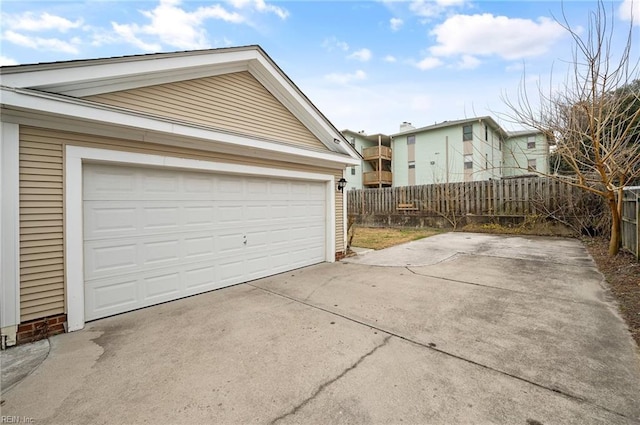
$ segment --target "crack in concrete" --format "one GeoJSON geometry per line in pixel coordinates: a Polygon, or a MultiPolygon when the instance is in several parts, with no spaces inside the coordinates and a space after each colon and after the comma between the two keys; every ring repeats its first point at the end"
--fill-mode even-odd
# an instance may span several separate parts
{"type": "MultiPolygon", "coordinates": [[[[625,419],[637,420],[638,419],[616,411],[589,400],[581,396],[564,391],[554,387],[544,385],[525,378],[510,373],[443,350],[429,344],[414,340],[389,330],[384,329],[376,325],[370,324],[353,318],[287,295],[251,284],[248,284],[273,295],[288,299],[318,310],[340,317],[347,320],[378,331],[388,335],[380,346],[376,348],[364,356],[352,368],[356,366],[363,359],[374,352],[381,346],[386,344],[392,336],[407,342],[468,363],[476,366],[517,380],[526,383],[542,390],[549,391],[564,397],[581,403],[588,404],[625,419]]],[[[295,409],[273,420],[270,424],[274,424],[277,421],[285,417],[294,413],[316,396],[320,391],[319,390],[295,409]]],[[[325,385],[321,386],[320,390],[325,388],[328,384],[332,383],[351,369],[348,369],[337,378],[325,385]]]]}
{"type": "Polygon", "coordinates": [[[379,349],[387,344],[391,338],[391,335],[387,335],[381,343],[377,345],[371,350],[363,355],[353,364],[344,370],[338,375],[330,380],[323,383],[308,397],[299,403],[287,412],[277,417],[270,422],[270,425],[272,425],[283,419],[296,413],[314,399],[326,388],[339,380],[351,371],[358,367],[364,360],[374,354],[379,349]]]}
{"type": "Polygon", "coordinates": [[[324,287],[330,283],[337,279],[338,276],[333,276],[335,277],[332,277],[328,280],[315,287],[304,299],[306,301],[318,290],[324,287]]]}
{"type": "Polygon", "coordinates": [[[403,267],[413,274],[419,276],[428,277],[441,280],[470,285],[492,289],[516,293],[526,295],[564,301],[576,304],[591,306],[602,306],[601,302],[591,301],[577,301],[572,299],[561,297],[552,296],[531,292],[488,285],[478,283],[455,279],[432,275],[416,271],[411,269],[410,266],[403,267]]]}

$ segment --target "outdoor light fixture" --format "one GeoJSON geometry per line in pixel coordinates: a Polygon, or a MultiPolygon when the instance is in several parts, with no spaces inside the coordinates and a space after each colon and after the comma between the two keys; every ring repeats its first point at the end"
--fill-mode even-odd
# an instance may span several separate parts
{"type": "Polygon", "coordinates": [[[346,187],[347,181],[346,179],[342,178],[338,181],[337,185],[337,189],[341,192],[343,192],[344,188],[346,187]]]}

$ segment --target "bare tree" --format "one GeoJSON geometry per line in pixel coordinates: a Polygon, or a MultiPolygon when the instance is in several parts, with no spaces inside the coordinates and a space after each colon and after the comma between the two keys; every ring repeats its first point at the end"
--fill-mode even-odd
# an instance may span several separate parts
{"type": "Polygon", "coordinates": [[[615,52],[613,18],[608,17],[604,4],[599,0],[596,10],[590,14],[588,28],[584,31],[571,27],[566,18],[559,22],[573,39],[573,55],[565,82],[559,90],[550,89],[548,93],[538,89],[539,106],[534,106],[523,82],[516,101],[505,100],[510,111],[505,118],[515,123],[541,131],[556,141],[555,155],[560,158],[565,168],[570,170],[571,176],[563,176],[553,172],[547,174],[552,177],[567,180],[573,185],[602,197],[606,201],[611,218],[609,255],[617,255],[621,244],[621,216],[623,187],[628,185],[640,177],[640,85],[635,83],[640,77],[638,56],[632,56],[633,22],[631,22],[620,52],[615,52]]]}

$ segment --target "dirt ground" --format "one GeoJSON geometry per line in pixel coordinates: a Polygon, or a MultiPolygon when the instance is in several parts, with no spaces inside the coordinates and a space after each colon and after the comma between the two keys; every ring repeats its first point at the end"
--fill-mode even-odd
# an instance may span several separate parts
{"type": "Polygon", "coordinates": [[[638,346],[640,346],[640,262],[637,262],[631,254],[625,252],[621,252],[615,257],[611,257],[607,254],[608,246],[608,240],[601,238],[583,238],[583,242],[594,259],[599,269],[604,275],[618,303],[620,311],[629,327],[630,331],[638,346]]]}

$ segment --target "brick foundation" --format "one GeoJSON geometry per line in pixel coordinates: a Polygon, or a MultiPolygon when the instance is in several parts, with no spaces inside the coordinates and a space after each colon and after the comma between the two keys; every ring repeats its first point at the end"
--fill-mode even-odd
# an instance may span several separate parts
{"type": "Polygon", "coordinates": [[[64,322],[65,323],[67,319],[66,314],[62,314],[33,320],[19,324],[16,336],[16,344],[18,345],[36,341],[55,335],[60,334],[65,332],[64,322]]]}
{"type": "Polygon", "coordinates": [[[335,255],[335,261],[339,261],[344,258],[346,257],[345,252],[341,251],[343,252],[336,252],[335,255]]]}

